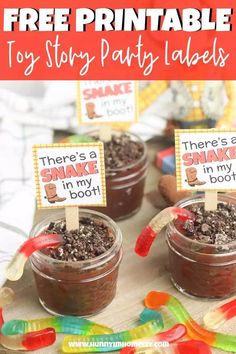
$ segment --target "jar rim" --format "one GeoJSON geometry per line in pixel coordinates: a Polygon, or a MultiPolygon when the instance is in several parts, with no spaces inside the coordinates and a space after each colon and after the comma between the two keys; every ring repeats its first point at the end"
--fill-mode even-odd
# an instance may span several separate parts
{"type": "MultiPolygon", "coordinates": [[[[116,132],[123,133],[135,138],[138,142],[142,144],[143,149],[143,153],[141,157],[137,160],[133,162],[122,167],[116,168],[106,168],[106,172],[110,173],[113,172],[119,172],[124,170],[125,169],[130,169],[134,167],[144,160],[147,156],[147,146],[146,144],[137,134],[133,133],[120,129],[112,128],[112,132],[116,132]]],[[[98,129],[95,129],[88,131],[88,134],[93,134],[98,132],[98,129]]]]}
{"type": "MultiPolygon", "coordinates": [[[[208,247],[210,249],[215,249],[219,248],[220,245],[205,244],[196,240],[189,239],[189,238],[182,233],[175,227],[174,222],[173,220],[168,226],[171,230],[171,232],[173,232],[179,236],[182,240],[190,242],[195,245],[203,247],[204,245],[208,247]]],[[[196,204],[200,202],[204,202],[204,196],[202,193],[193,197],[183,199],[175,204],[175,207],[178,207],[183,208],[187,206],[192,204],[196,204]]],[[[224,199],[225,196],[228,200],[228,203],[231,199],[236,205],[236,198],[228,194],[222,193],[223,194],[218,194],[218,201],[223,202],[227,202],[224,199]]],[[[230,248],[230,246],[236,246],[236,240],[226,244],[224,245],[230,248]]],[[[216,254],[217,255],[221,256],[227,254],[226,253],[216,254]]],[[[229,253],[231,253],[230,250],[229,253]]]]}
{"type": "MultiPolygon", "coordinates": [[[[61,265],[76,267],[82,267],[88,269],[93,268],[94,266],[98,267],[109,261],[113,256],[114,251],[121,248],[122,244],[122,233],[118,225],[108,216],[102,213],[93,210],[81,208],[79,210],[79,217],[86,216],[89,214],[93,215],[101,219],[107,223],[111,228],[113,232],[116,237],[112,247],[102,254],[96,257],[90,259],[79,261],[70,261],[58,260],[44,254],[40,251],[33,252],[32,258],[39,258],[42,260],[56,264],[61,265]]],[[[31,233],[36,235],[30,237],[35,237],[51,222],[53,217],[53,221],[65,220],[65,212],[62,208],[62,210],[58,211],[43,219],[32,228],[31,233]],[[35,229],[40,226],[40,230],[36,233],[35,229]]]]}

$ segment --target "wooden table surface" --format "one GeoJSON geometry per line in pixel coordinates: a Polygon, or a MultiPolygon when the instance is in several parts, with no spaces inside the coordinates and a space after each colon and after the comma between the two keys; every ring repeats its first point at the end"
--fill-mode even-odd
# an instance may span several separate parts
{"type": "MultiPolygon", "coordinates": [[[[219,304],[219,302],[213,301],[202,301],[190,298],[179,293],[171,284],[168,272],[168,267],[167,250],[164,237],[160,237],[153,247],[148,258],[142,259],[135,255],[133,250],[135,241],[139,232],[159,210],[165,206],[165,205],[156,191],[156,186],[160,173],[155,167],[153,162],[156,150],[164,148],[164,144],[153,140],[149,145],[150,168],[146,184],[145,195],[142,208],[136,215],[129,219],[119,222],[119,225],[123,233],[124,247],[124,256],[120,270],[116,297],[110,305],[101,313],[95,316],[91,317],[91,319],[109,326],[113,327],[115,331],[127,329],[137,325],[138,316],[143,308],[143,300],[146,294],[152,290],[166,291],[178,297],[189,311],[193,317],[201,323],[204,314],[211,308],[219,304]]],[[[9,282],[5,285],[12,287],[16,293],[16,299],[13,305],[6,308],[5,315],[5,320],[14,319],[28,319],[48,316],[47,312],[39,304],[33,278],[32,273],[28,266],[21,280],[15,283],[9,282]]],[[[57,341],[53,346],[37,351],[40,354],[53,354],[59,352],[60,344],[63,335],[59,335],[57,341]]],[[[232,320],[220,328],[226,333],[236,334],[236,320],[232,320]]],[[[45,211],[39,211],[36,216],[36,221],[41,219],[49,212],[45,211]]],[[[11,353],[17,353],[0,348],[0,354],[11,353]]],[[[214,354],[224,352],[213,350],[214,354]]]]}

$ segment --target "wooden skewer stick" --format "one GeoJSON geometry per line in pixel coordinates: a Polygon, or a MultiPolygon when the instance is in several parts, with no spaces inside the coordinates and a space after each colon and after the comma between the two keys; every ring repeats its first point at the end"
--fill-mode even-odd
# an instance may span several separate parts
{"type": "Polygon", "coordinates": [[[104,142],[110,141],[112,137],[112,126],[109,124],[102,124],[99,131],[99,139],[104,142]]]}
{"type": "Polygon", "coordinates": [[[209,211],[213,210],[213,211],[217,209],[218,200],[217,195],[217,191],[206,191],[205,194],[205,210],[209,211]]]}
{"type": "Polygon", "coordinates": [[[75,206],[76,207],[66,207],[65,210],[66,223],[66,227],[68,231],[75,230],[79,228],[79,208],[75,206]]]}

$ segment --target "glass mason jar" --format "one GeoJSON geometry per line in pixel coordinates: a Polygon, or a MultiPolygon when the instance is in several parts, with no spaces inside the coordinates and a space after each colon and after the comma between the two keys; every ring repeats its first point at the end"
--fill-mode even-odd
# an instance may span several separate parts
{"type": "MultiPolygon", "coordinates": [[[[121,168],[111,168],[113,169],[106,168],[106,183],[107,203],[107,207],[103,208],[96,208],[94,209],[102,212],[115,220],[119,220],[127,218],[138,212],[141,207],[144,194],[145,181],[148,169],[148,163],[146,143],[142,141],[139,137],[134,134],[117,130],[112,130],[112,134],[119,135],[124,133],[130,136],[132,141],[136,141],[142,145],[143,150],[143,154],[140,159],[121,168]]],[[[93,131],[88,135],[99,135],[99,131],[93,131]]]]}
{"type": "MultiPolygon", "coordinates": [[[[88,217],[103,223],[108,227],[115,238],[115,242],[111,248],[103,254],[95,258],[89,260],[74,262],[56,260],[39,251],[34,253],[30,259],[38,292],[39,300],[42,306],[50,313],[54,315],[65,315],[88,316],[99,312],[111,303],[116,293],[117,280],[119,267],[122,257],[122,234],[115,222],[108,217],[98,212],[82,209],[80,212],[80,217],[88,217]]],[[[32,231],[32,237],[39,235],[47,228],[50,223],[65,220],[65,212],[62,210],[49,216],[35,226],[32,231]]]]}
{"type": "MultiPolygon", "coordinates": [[[[166,230],[166,238],[168,246],[169,256],[169,264],[171,279],[174,285],[180,292],[197,297],[209,299],[221,299],[230,297],[236,293],[236,241],[226,245],[226,247],[215,245],[204,244],[186,237],[179,231],[175,227],[174,223],[170,223],[166,230]]],[[[183,200],[175,205],[182,208],[195,204],[204,204],[204,196],[197,196],[195,197],[183,200]]],[[[218,194],[218,201],[232,204],[236,204],[236,198],[223,194],[218,194]]]]}

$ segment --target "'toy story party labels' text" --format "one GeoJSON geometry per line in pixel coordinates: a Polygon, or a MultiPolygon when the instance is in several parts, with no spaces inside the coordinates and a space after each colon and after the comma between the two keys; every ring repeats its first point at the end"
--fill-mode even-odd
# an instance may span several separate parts
{"type": "Polygon", "coordinates": [[[217,191],[229,191],[235,190],[236,182],[236,130],[212,129],[199,129],[195,130],[175,130],[176,158],[177,190],[206,191],[206,203],[210,195],[209,203],[212,209],[217,203],[217,191]],[[212,200],[214,199],[216,203],[212,200]]]}
{"type": "Polygon", "coordinates": [[[104,163],[104,154],[103,143],[99,142],[91,143],[69,144],[60,144],[38,145],[33,146],[34,165],[36,186],[37,202],[38,208],[46,209],[49,208],[61,208],[65,207],[66,223],[68,230],[77,229],[79,225],[79,206],[106,206],[105,170],[104,163]]]}
{"type": "Polygon", "coordinates": [[[143,0],[143,2],[119,0],[119,9],[113,1],[106,8],[101,1],[81,0],[79,4],[69,0],[60,0],[57,8],[54,3],[46,0],[35,1],[33,8],[30,0],[24,0],[24,7],[19,0],[15,0],[13,5],[9,7],[9,0],[2,0],[0,6],[1,63],[0,72],[2,79],[23,79],[27,78],[31,80],[45,79],[50,80],[125,80],[130,79],[134,80],[145,79],[153,80],[212,79],[235,79],[236,73],[235,56],[236,44],[236,35],[235,16],[236,4],[227,0],[191,0],[191,7],[176,0],[170,0],[166,2],[143,0]]]}

